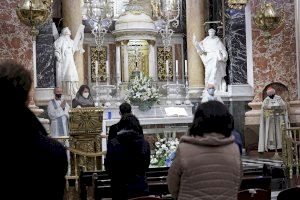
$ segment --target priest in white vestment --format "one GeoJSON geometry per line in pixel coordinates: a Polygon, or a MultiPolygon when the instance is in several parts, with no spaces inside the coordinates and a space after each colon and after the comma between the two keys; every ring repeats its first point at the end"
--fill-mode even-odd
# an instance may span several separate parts
{"type": "Polygon", "coordinates": [[[282,123],[288,123],[288,119],[287,108],[286,104],[281,97],[275,94],[275,90],[272,88],[268,88],[267,93],[268,96],[263,100],[260,118],[259,139],[258,148],[258,152],[262,152],[270,150],[278,149],[282,149],[282,138],[281,127],[282,123]],[[273,116],[275,112],[275,117],[273,116]],[[275,147],[277,143],[277,148],[275,147]]]}
{"type": "Polygon", "coordinates": [[[50,127],[51,135],[52,137],[67,136],[68,136],[68,125],[69,111],[70,107],[66,101],[65,100],[61,100],[62,93],[62,89],[58,87],[54,89],[55,98],[51,100],[48,104],[48,113],[51,123],[50,127]]]}
{"type": "Polygon", "coordinates": [[[207,89],[203,91],[203,94],[201,102],[202,103],[210,101],[214,101],[215,100],[220,102],[223,103],[222,99],[221,98],[218,94],[216,94],[215,88],[213,84],[208,84],[207,89]]]}

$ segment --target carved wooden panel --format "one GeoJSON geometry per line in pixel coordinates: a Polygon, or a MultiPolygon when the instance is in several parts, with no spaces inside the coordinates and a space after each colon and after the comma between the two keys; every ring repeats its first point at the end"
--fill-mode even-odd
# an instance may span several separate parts
{"type": "Polygon", "coordinates": [[[95,67],[95,62],[98,61],[98,75],[100,82],[106,82],[107,79],[106,74],[106,67],[107,53],[107,49],[106,47],[102,47],[102,48],[99,52],[96,47],[92,47],[90,48],[91,62],[91,77],[90,77],[92,82],[95,82],[96,80],[95,67]]]}

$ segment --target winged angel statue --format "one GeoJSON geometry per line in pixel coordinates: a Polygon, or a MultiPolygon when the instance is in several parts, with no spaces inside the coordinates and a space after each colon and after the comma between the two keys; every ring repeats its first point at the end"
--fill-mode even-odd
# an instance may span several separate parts
{"type": "Polygon", "coordinates": [[[78,90],[79,78],[74,59],[74,53],[77,51],[84,54],[83,44],[84,34],[84,28],[85,26],[81,24],[78,29],[74,40],[71,39],[71,32],[68,27],[63,28],[60,35],[59,34],[57,29],[54,23],[52,25],[53,35],[55,40],[54,44],[56,61],[56,81],[57,87],[61,87],[63,89],[63,93],[68,96],[75,97],[76,93],[78,90]]]}

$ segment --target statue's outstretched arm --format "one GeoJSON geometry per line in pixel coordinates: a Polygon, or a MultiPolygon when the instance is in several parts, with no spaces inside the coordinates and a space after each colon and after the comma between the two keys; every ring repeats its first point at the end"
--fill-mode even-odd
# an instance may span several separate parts
{"type": "Polygon", "coordinates": [[[52,24],[52,33],[55,41],[56,40],[59,38],[59,33],[56,26],[54,22],[52,24]]]}
{"type": "Polygon", "coordinates": [[[80,51],[82,53],[84,52],[83,47],[84,34],[84,30],[85,26],[81,24],[78,29],[74,39],[74,46],[73,50],[74,52],[76,51],[80,51]]]}

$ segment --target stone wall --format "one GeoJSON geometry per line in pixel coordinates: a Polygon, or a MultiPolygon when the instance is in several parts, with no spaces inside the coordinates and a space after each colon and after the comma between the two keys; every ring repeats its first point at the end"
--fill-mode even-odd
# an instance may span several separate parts
{"type": "Polygon", "coordinates": [[[1,0],[0,3],[0,62],[3,62],[5,60],[13,60],[16,62],[23,64],[27,68],[31,70],[33,65],[32,60],[32,38],[29,34],[29,28],[22,24],[18,18],[15,10],[17,6],[22,0],[1,0]]]}
{"type": "MultiPolygon", "coordinates": [[[[294,0],[274,0],[276,8],[282,9],[284,12],[284,21],[281,27],[271,32],[272,38],[268,44],[265,39],[261,30],[257,28],[252,19],[253,53],[253,60],[254,92],[255,94],[254,101],[262,101],[262,94],[264,87],[273,82],[278,82],[284,84],[288,88],[290,95],[290,99],[293,100],[297,99],[297,75],[296,52],[295,23],[294,0]]],[[[252,13],[253,14],[259,9],[263,1],[257,0],[251,1],[252,13]]]]}

